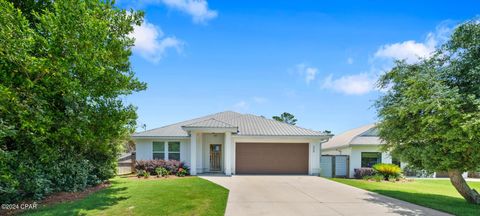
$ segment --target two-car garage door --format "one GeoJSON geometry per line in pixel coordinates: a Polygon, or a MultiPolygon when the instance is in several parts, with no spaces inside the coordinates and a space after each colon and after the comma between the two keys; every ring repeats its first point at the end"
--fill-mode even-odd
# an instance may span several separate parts
{"type": "Polygon", "coordinates": [[[236,153],[235,157],[236,165],[236,174],[308,174],[308,167],[309,147],[308,143],[236,143],[236,153]]]}

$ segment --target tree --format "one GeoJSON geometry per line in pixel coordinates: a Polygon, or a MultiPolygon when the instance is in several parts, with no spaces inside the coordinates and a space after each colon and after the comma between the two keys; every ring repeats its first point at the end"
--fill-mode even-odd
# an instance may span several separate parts
{"type": "Polygon", "coordinates": [[[325,130],[321,132],[328,135],[330,135],[333,133],[329,130],[325,130]]]}
{"type": "Polygon", "coordinates": [[[76,0],[54,1],[13,1],[15,4],[0,0],[0,194],[0,203],[11,203],[24,198],[40,199],[47,194],[58,191],[74,191],[83,190],[86,186],[97,184],[114,176],[116,168],[116,160],[124,142],[135,128],[136,108],[123,102],[121,97],[145,89],[146,85],[136,78],[130,64],[131,48],[135,42],[128,36],[133,30],[133,25],[141,25],[143,13],[121,10],[110,1],[88,1],[76,0]]]}
{"type": "Polygon", "coordinates": [[[467,22],[457,27],[445,45],[439,48],[433,56],[414,64],[407,64],[403,61],[398,61],[393,69],[379,78],[379,86],[387,92],[376,101],[376,106],[380,121],[378,126],[380,137],[386,142],[385,149],[391,151],[393,155],[397,155],[404,161],[417,168],[429,171],[447,171],[452,184],[456,189],[468,202],[480,204],[480,196],[478,192],[471,189],[462,177],[462,173],[471,170],[477,170],[480,166],[480,24],[477,20],[467,22]]]}
{"type": "Polygon", "coordinates": [[[280,116],[273,116],[272,118],[277,121],[286,123],[291,125],[295,125],[297,121],[297,119],[291,114],[287,112],[283,112],[280,116]]]}

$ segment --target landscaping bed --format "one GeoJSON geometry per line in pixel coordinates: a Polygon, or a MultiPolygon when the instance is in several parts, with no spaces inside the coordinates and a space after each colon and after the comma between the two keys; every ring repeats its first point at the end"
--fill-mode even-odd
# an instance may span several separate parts
{"type": "MultiPolygon", "coordinates": [[[[480,205],[471,204],[466,202],[451,184],[449,180],[425,179],[417,179],[398,182],[382,181],[378,182],[370,180],[346,179],[333,178],[331,180],[349,185],[391,197],[427,207],[456,215],[461,216],[476,216],[480,215],[480,205]]],[[[478,191],[480,191],[480,182],[468,182],[469,186],[474,188],[478,191]]]]}

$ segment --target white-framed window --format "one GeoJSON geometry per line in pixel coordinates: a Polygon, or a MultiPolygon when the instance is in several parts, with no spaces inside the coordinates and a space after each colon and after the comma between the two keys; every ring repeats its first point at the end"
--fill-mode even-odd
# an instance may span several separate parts
{"type": "Polygon", "coordinates": [[[170,160],[176,160],[180,161],[180,142],[178,141],[155,141],[152,143],[153,147],[153,159],[170,160]]]}
{"type": "Polygon", "coordinates": [[[180,161],[180,142],[168,142],[168,159],[171,160],[175,160],[180,161]]]}
{"type": "Polygon", "coordinates": [[[165,158],[165,142],[161,142],[155,141],[152,143],[153,147],[153,159],[159,159],[164,160],[165,158]]]}

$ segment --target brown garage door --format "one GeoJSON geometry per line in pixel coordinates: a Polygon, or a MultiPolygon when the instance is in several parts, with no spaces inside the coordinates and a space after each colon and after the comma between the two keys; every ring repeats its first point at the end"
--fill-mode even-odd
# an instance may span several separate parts
{"type": "Polygon", "coordinates": [[[236,143],[236,174],[308,174],[308,143],[236,143]]]}

